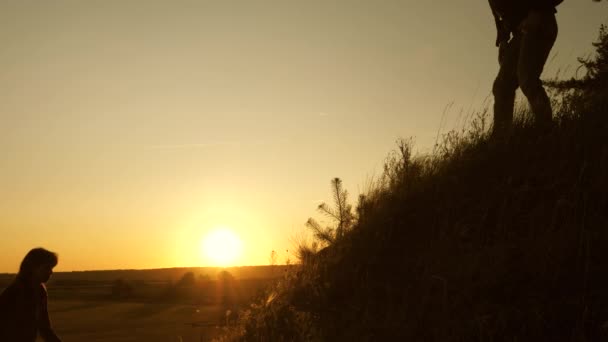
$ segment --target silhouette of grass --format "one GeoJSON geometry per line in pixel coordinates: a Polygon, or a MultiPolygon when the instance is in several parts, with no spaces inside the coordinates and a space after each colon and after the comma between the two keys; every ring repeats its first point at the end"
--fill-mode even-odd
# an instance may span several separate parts
{"type": "Polygon", "coordinates": [[[413,156],[411,143],[401,141],[396,152],[388,156],[383,177],[358,203],[356,221],[341,239],[331,239],[329,246],[321,250],[307,247],[306,257],[298,267],[289,272],[262,298],[241,313],[239,323],[227,329],[220,341],[507,341],[608,341],[608,275],[606,265],[608,252],[608,87],[598,88],[596,82],[592,90],[582,88],[558,93],[555,127],[541,133],[522,115],[510,135],[499,141],[487,137],[486,110],[473,117],[469,129],[445,134],[431,155],[413,156]]]}

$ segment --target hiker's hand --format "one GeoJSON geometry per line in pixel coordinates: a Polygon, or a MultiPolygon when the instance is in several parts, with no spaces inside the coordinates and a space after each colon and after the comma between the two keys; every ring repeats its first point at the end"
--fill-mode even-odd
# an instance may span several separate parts
{"type": "Polygon", "coordinates": [[[499,47],[503,44],[505,44],[509,42],[511,37],[510,32],[502,32],[504,33],[499,32],[497,36],[496,42],[496,46],[499,47]]]}

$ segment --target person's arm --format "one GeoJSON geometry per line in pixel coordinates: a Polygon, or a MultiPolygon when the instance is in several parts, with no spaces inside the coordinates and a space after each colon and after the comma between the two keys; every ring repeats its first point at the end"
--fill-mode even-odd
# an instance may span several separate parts
{"type": "Polygon", "coordinates": [[[14,336],[16,324],[15,319],[15,309],[17,306],[16,300],[17,294],[14,286],[10,286],[0,293],[0,341],[8,341],[15,340],[15,336],[14,336]]]}
{"type": "Polygon", "coordinates": [[[7,338],[7,334],[6,329],[8,317],[8,296],[5,290],[0,293],[0,340],[6,339],[7,338]]]}
{"type": "Polygon", "coordinates": [[[1,291],[0,292],[0,321],[2,321],[7,317],[8,313],[9,299],[9,295],[6,289],[1,291]]]}
{"type": "Polygon", "coordinates": [[[43,292],[42,297],[40,312],[39,331],[40,336],[42,337],[44,341],[49,342],[62,342],[59,338],[55,333],[52,328],[48,311],[48,304],[47,306],[48,301],[47,296],[46,289],[43,288],[43,292]]]}
{"type": "Polygon", "coordinates": [[[495,20],[496,28],[497,32],[497,36],[495,44],[498,48],[503,42],[508,42],[510,38],[511,33],[502,19],[500,15],[497,10],[493,0],[488,0],[493,15],[495,20]]]}

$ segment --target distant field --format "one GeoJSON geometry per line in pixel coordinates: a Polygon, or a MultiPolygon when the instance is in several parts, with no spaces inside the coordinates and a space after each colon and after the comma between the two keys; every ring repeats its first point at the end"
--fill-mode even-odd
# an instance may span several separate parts
{"type": "MultiPolygon", "coordinates": [[[[226,321],[226,310],[236,311],[240,307],[247,305],[270,284],[286,270],[286,266],[254,266],[222,269],[216,268],[183,268],[148,270],[93,271],[87,272],[62,272],[54,274],[48,284],[50,317],[56,330],[64,342],[121,342],[126,341],[157,342],[194,342],[207,341],[218,335],[226,321]]],[[[0,273],[0,291],[14,280],[14,275],[0,273]]]]}
{"type": "MultiPolygon", "coordinates": [[[[243,280],[248,279],[264,279],[273,278],[282,273],[289,266],[279,265],[274,266],[246,266],[222,268],[214,267],[169,268],[163,269],[129,270],[110,270],[88,271],[60,272],[56,272],[51,279],[51,283],[56,282],[78,282],[82,283],[93,282],[109,282],[121,278],[133,280],[139,280],[147,282],[159,282],[176,281],[186,273],[191,272],[197,276],[204,275],[214,278],[222,271],[227,271],[237,279],[243,280]]],[[[0,274],[0,289],[14,278],[14,274],[0,274]]]]}
{"type": "Polygon", "coordinates": [[[181,304],[125,303],[90,301],[74,301],[62,300],[50,302],[50,313],[55,329],[64,342],[121,342],[125,341],[158,342],[179,341],[188,342],[208,341],[222,330],[212,325],[220,325],[225,310],[220,306],[197,306],[181,304]],[[207,327],[193,327],[191,323],[198,323],[202,325],[211,325],[207,327]]]}

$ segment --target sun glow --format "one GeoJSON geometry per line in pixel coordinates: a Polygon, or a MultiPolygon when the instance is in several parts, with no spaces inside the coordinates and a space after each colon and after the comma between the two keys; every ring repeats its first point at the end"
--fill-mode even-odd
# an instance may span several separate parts
{"type": "Polygon", "coordinates": [[[203,240],[202,251],[206,258],[211,264],[210,266],[232,266],[241,255],[243,247],[241,239],[230,229],[222,228],[218,228],[209,232],[203,240]]]}

